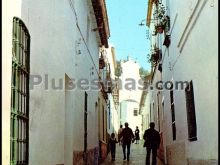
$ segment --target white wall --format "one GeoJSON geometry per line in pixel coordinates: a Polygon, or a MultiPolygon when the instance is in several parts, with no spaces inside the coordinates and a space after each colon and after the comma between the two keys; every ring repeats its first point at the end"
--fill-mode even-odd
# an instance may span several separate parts
{"type": "Polygon", "coordinates": [[[139,89],[137,88],[141,87],[140,88],[144,86],[138,81],[141,79],[139,73],[139,68],[140,68],[139,64],[134,61],[129,57],[128,56],[128,60],[123,62],[121,62],[122,72],[121,76],[119,78],[121,81],[122,88],[119,91],[119,102],[120,102],[124,100],[130,99],[134,100],[138,102],[140,101],[142,91],[139,89]]]}
{"type": "MultiPolygon", "coordinates": [[[[217,106],[217,81],[218,83],[217,74],[218,74],[217,70],[218,66],[217,59],[218,59],[217,52],[218,51],[217,44],[218,42],[216,37],[218,33],[217,28],[217,6],[218,1],[201,1],[198,2],[198,7],[194,15],[192,15],[192,21],[186,31],[188,38],[184,38],[179,49],[175,45],[180,41],[180,37],[173,37],[176,36],[182,36],[185,27],[189,20],[189,15],[195,8],[193,2],[189,8],[188,3],[184,1],[180,8],[179,3],[170,3],[170,8],[175,8],[176,10],[172,11],[172,16],[177,13],[178,13],[177,21],[173,31],[171,41],[170,56],[164,62],[167,64],[170,60],[172,64],[172,71],[164,73],[167,74],[166,79],[172,76],[174,80],[188,81],[193,80],[197,127],[197,141],[193,142],[186,141],[187,151],[187,157],[190,157],[198,159],[217,159],[217,143],[218,135],[216,130],[217,128],[217,117],[218,113],[217,106]],[[206,39],[200,39],[202,35],[206,39]],[[177,52],[180,51],[182,46],[182,52],[177,52]],[[181,12],[181,8],[185,10],[181,12]],[[186,45],[182,45],[184,41],[186,45]],[[173,60],[177,60],[175,64],[173,60]]],[[[182,140],[186,140],[188,135],[187,136],[186,123],[186,119],[182,116],[186,116],[184,91],[175,91],[175,102],[178,106],[176,112],[177,130],[182,130],[177,132],[177,139],[182,140]]]]}
{"type": "Polygon", "coordinates": [[[107,120],[108,126],[108,132],[109,134],[113,133],[117,133],[120,126],[119,127],[118,113],[118,109],[116,109],[113,99],[112,95],[109,95],[108,98],[110,102],[110,116],[109,118],[109,113],[108,111],[107,116],[108,122],[107,120]],[[110,122],[110,127],[109,128],[109,124],[110,122]],[[110,118],[110,121],[109,120],[110,118]]]}
{"type": "Polygon", "coordinates": [[[144,101],[143,100],[144,104],[141,109],[142,113],[141,114],[143,118],[143,128],[142,126],[143,131],[144,131],[149,128],[150,118],[150,101],[151,91],[149,91],[146,95],[144,101]]]}
{"type": "MultiPolygon", "coordinates": [[[[112,132],[117,133],[119,128],[119,122],[118,117],[119,119],[118,109],[115,105],[114,103],[112,94],[110,94],[112,93],[108,94],[108,98],[110,102],[110,116],[109,118],[109,113],[107,113],[107,118],[108,120],[110,119],[110,129],[109,126],[109,121],[108,121],[107,120],[108,126],[108,133],[111,134],[112,132]]],[[[109,44],[109,48],[104,49],[106,50],[106,62],[109,63],[110,66],[111,78],[114,82],[115,78],[115,69],[116,65],[115,67],[116,62],[114,58],[116,58],[115,56],[117,55],[113,54],[112,49],[114,49],[114,48],[113,44],[109,44]]]]}
{"type": "MultiPolygon", "coordinates": [[[[178,1],[169,0],[168,2],[171,21],[171,28],[170,32],[171,36],[171,43],[169,49],[165,49],[163,45],[163,67],[162,78],[163,82],[170,81],[193,81],[194,91],[194,96],[196,116],[197,126],[197,136],[198,140],[193,142],[188,141],[188,133],[186,111],[185,94],[185,90],[174,90],[175,115],[177,135],[175,142],[172,139],[172,134],[170,104],[170,94],[168,90],[164,90],[162,94],[163,94],[165,106],[164,113],[164,121],[166,133],[165,142],[167,146],[172,146],[177,149],[178,144],[183,144],[185,148],[179,149],[186,158],[196,160],[208,160],[212,159],[217,160],[217,141],[218,137],[217,130],[218,113],[217,106],[217,91],[218,87],[217,85],[218,79],[217,74],[218,58],[217,54],[218,50],[217,43],[217,21],[218,1],[207,1],[203,0],[189,1],[178,1]]],[[[175,155],[173,155],[173,160],[175,160],[175,155]]]]}
{"type": "MultiPolygon", "coordinates": [[[[3,128],[4,137],[3,138],[3,164],[9,164],[10,152],[9,153],[10,131],[10,110],[11,68],[12,58],[11,54],[12,42],[12,25],[14,16],[19,17],[25,24],[29,31],[31,37],[30,52],[30,75],[41,75],[43,79],[42,83],[36,86],[30,92],[30,117],[29,122],[30,126],[29,149],[29,163],[33,165],[46,164],[44,165],[68,163],[72,161],[72,151],[83,151],[84,122],[83,118],[84,114],[84,91],[76,90],[68,92],[68,98],[65,99],[64,82],[66,74],[69,78],[97,78],[98,76],[96,71],[98,67],[98,54],[99,50],[98,46],[99,42],[96,32],[92,32],[91,29],[94,28],[94,22],[91,21],[88,44],[90,55],[87,50],[78,29],[76,27],[76,19],[74,13],[71,9],[69,1],[61,1],[57,0],[53,1],[45,0],[34,1],[26,0],[13,2],[9,0],[3,2],[5,15],[3,25],[4,38],[3,53],[3,73],[4,78],[3,87],[4,91],[3,110],[4,124],[7,124],[3,128]],[[63,81],[62,89],[58,90],[51,89],[51,81],[54,77],[57,86],[60,77],[63,81]],[[45,91],[45,86],[46,82],[44,77],[47,73],[49,80],[49,89],[45,91]],[[76,49],[81,49],[81,55],[76,55],[76,49]],[[76,48],[76,42],[80,40],[79,48],[76,48]],[[94,71],[92,76],[92,66],[94,71]]],[[[98,98],[98,91],[88,91],[88,149],[98,146],[97,112],[95,109],[95,103],[98,98]]],[[[84,38],[86,39],[87,29],[86,21],[88,16],[92,19],[89,12],[87,1],[75,1],[74,4],[77,9],[77,17],[79,21],[79,26],[82,32],[84,38]]]]}
{"type": "Polygon", "coordinates": [[[2,91],[4,96],[2,102],[2,136],[2,163],[5,164],[9,164],[10,160],[10,119],[11,111],[10,113],[11,105],[11,79],[12,59],[12,30],[13,16],[15,15],[19,17],[21,16],[21,1],[19,0],[15,1],[9,0],[5,1],[2,1],[2,41],[3,39],[2,46],[2,77],[4,77],[4,79],[2,82],[2,91]],[[9,5],[12,8],[8,8],[9,5]]]}
{"type": "Polygon", "coordinates": [[[139,69],[140,67],[138,63],[137,63],[129,57],[126,61],[121,61],[122,72],[121,76],[119,78],[121,81],[122,88],[120,88],[119,92],[120,112],[120,122],[123,126],[124,128],[124,123],[127,122],[129,123],[129,127],[134,131],[135,131],[137,125],[138,126],[140,130],[142,122],[142,117],[139,113],[139,104],[142,92],[143,91],[137,88],[139,87],[143,87],[141,83],[138,81],[141,79],[139,73],[139,69]],[[135,107],[138,111],[138,116],[134,116],[134,109],[135,107]],[[127,89],[130,88],[131,90],[127,89]]]}
{"type": "Polygon", "coordinates": [[[126,100],[121,103],[121,114],[122,114],[121,118],[121,122],[124,128],[124,123],[127,122],[128,122],[129,126],[132,130],[134,132],[136,128],[136,126],[138,126],[140,131],[140,135],[142,134],[141,127],[142,121],[142,117],[139,113],[138,116],[134,116],[134,109],[140,110],[139,109],[139,103],[135,102],[127,101],[126,100]]]}

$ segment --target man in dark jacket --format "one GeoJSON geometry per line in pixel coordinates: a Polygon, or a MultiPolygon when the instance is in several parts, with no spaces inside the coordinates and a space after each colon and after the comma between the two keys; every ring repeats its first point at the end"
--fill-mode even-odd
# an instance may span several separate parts
{"type": "Polygon", "coordinates": [[[159,147],[160,141],[160,137],[159,132],[154,129],[155,125],[154,122],[151,122],[150,124],[150,128],[146,130],[143,137],[145,141],[144,146],[145,148],[146,146],[147,152],[146,161],[146,165],[150,165],[150,159],[151,149],[152,151],[152,165],[156,165],[156,162],[157,150],[159,147]]]}
{"type": "Polygon", "coordinates": [[[125,126],[125,127],[122,131],[119,137],[120,140],[122,136],[123,140],[123,143],[122,143],[124,158],[125,161],[126,159],[126,153],[125,151],[127,146],[127,161],[129,161],[130,151],[131,142],[134,142],[134,135],[132,129],[128,127],[128,123],[126,121],[125,126]]]}

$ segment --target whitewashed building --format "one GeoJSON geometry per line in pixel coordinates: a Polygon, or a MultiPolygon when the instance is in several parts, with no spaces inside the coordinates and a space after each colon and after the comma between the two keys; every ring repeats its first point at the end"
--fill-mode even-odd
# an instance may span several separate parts
{"type": "Polygon", "coordinates": [[[100,161],[103,161],[107,156],[109,150],[108,143],[111,133],[117,133],[117,130],[119,126],[118,114],[119,96],[118,98],[119,92],[118,87],[119,86],[115,85],[114,86],[116,77],[115,76],[116,61],[115,60],[115,50],[113,46],[109,44],[109,48],[106,48],[102,47],[100,52],[99,67],[99,72],[100,84],[102,88],[103,89],[99,92],[98,105],[98,124],[99,132],[98,130],[99,138],[99,150],[100,148],[99,155],[100,161]]]}
{"type": "MultiPolygon", "coordinates": [[[[139,112],[139,104],[141,96],[142,90],[138,89],[143,87],[141,79],[139,72],[140,67],[138,63],[137,63],[129,57],[128,58],[128,59],[124,61],[121,61],[121,76],[119,77],[120,81],[119,99],[120,107],[120,112],[119,114],[120,118],[120,122],[123,126],[124,128],[124,123],[127,122],[129,123],[129,127],[134,131],[135,131],[137,125],[139,129],[141,128],[142,120],[141,116],[139,112]]],[[[142,133],[140,129],[140,135],[142,133]]]]}
{"type": "Polygon", "coordinates": [[[119,123],[119,90],[117,84],[117,78],[115,75],[115,70],[117,66],[116,61],[116,55],[114,46],[111,44],[109,44],[109,48],[106,48],[106,60],[109,65],[110,69],[110,77],[112,81],[112,89],[111,93],[109,93],[108,97],[109,103],[108,119],[108,132],[109,134],[114,133],[118,134],[117,133],[119,126],[120,128],[119,123]]]}
{"type": "MultiPolygon", "coordinates": [[[[153,120],[156,124],[156,128],[160,130],[163,142],[163,146],[159,151],[160,158],[167,164],[174,165],[218,164],[218,133],[217,129],[218,115],[218,103],[217,99],[218,79],[217,63],[218,55],[217,39],[218,29],[217,31],[218,23],[218,1],[208,0],[182,1],[166,0],[148,0],[147,26],[151,29],[152,39],[152,47],[159,49],[157,58],[150,58],[154,65],[152,81],[153,90],[150,96],[150,105],[154,112],[153,120]],[[163,90],[157,90],[155,87],[158,81],[163,81],[159,84],[163,87],[163,90]],[[173,89],[168,89],[173,83],[173,89]],[[161,27],[158,25],[164,25],[161,27]]],[[[154,49],[152,54],[156,54],[154,49]]]]}
{"type": "Polygon", "coordinates": [[[147,75],[144,80],[145,81],[144,88],[145,88],[142,92],[142,93],[139,106],[140,112],[140,113],[142,116],[142,134],[143,132],[142,137],[143,137],[144,132],[149,128],[149,124],[155,120],[153,119],[155,118],[151,117],[153,112],[151,109],[150,101],[151,101],[150,97],[152,92],[149,87],[151,78],[151,74],[149,75],[147,75]]]}
{"type": "MultiPolygon", "coordinates": [[[[108,47],[109,28],[105,4],[104,0],[99,1],[95,0],[76,1],[70,0],[66,1],[54,0],[38,0],[34,1],[28,0],[3,0],[3,46],[2,53],[3,65],[2,67],[4,80],[2,87],[4,96],[2,108],[3,122],[3,131],[2,142],[3,146],[2,159],[3,164],[18,164],[45,165],[64,164],[68,165],[73,164],[83,164],[86,162],[93,164],[98,164],[99,147],[98,128],[98,90],[92,90],[88,87],[91,80],[95,79],[99,80],[99,50],[101,46],[108,47]]],[[[98,87],[98,83],[95,83],[95,87],[98,87]]]]}

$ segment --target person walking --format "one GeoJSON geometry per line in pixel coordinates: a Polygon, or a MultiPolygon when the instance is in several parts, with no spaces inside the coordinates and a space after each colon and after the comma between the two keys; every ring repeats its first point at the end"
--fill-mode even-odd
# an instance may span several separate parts
{"type": "Polygon", "coordinates": [[[123,129],[123,125],[120,125],[120,127],[118,131],[118,137],[119,147],[122,143],[122,136],[120,140],[119,138],[120,134],[121,134],[123,129]]]}
{"type": "Polygon", "coordinates": [[[128,162],[129,160],[130,152],[131,142],[134,142],[134,135],[132,129],[128,127],[128,123],[126,121],[125,126],[124,130],[123,128],[121,135],[120,133],[119,140],[122,136],[123,140],[122,146],[123,150],[124,158],[123,160],[126,160],[126,157],[128,162]],[[127,149],[127,156],[126,153],[126,147],[127,149]]]}
{"type": "Polygon", "coordinates": [[[136,126],[135,134],[135,138],[136,142],[135,144],[139,144],[140,137],[139,134],[140,130],[139,132],[138,126],[136,126]]]}
{"type": "Polygon", "coordinates": [[[157,149],[159,148],[160,142],[160,137],[159,132],[154,129],[155,125],[155,123],[153,122],[150,123],[150,128],[146,130],[145,131],[145,132],[143,137],[145,141],[144,144],[144,148],[145,146],[147,151],[146,160],[146,165],[150,165],[150,159],[151,149],[152,151],[152,165],[156,165],[156,163],[157,149]]]}
{"type": "Polygon", "coordinates": [[[109,145],[111,153],[112,161],[115,161],[116,145],[117,142],[118,144],[118,142],[115,137],[115,133],[112,133],[111,135],[108,144],[109,142],[109,145]]]}

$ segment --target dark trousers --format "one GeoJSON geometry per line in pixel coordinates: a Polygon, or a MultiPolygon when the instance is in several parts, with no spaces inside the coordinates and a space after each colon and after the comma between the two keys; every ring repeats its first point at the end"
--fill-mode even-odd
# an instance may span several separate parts
{"type": "Polygon", "coordinates": [[[122,145],[124,157],[125,160],[126,158],[126,146],[127,148],[127,159],[129,160],[130,153],[130,149],[131,143],[123,143],[122,145]]]}
{"type": "Polygon", "coordinates": [[[157,152],[157,148],[151,148],[147,147],[146,163],[146,165],[150,165],[150,159],[151,149],[152,151],[152,165],[156,165],[156,160],[157,152]]]}
{"type": "Polygon", "coordinates": [[[112,149],[111,150],[111,155],[112,159],[115,159],[115,150],[117,149],[114,148],[112,149]]]}

